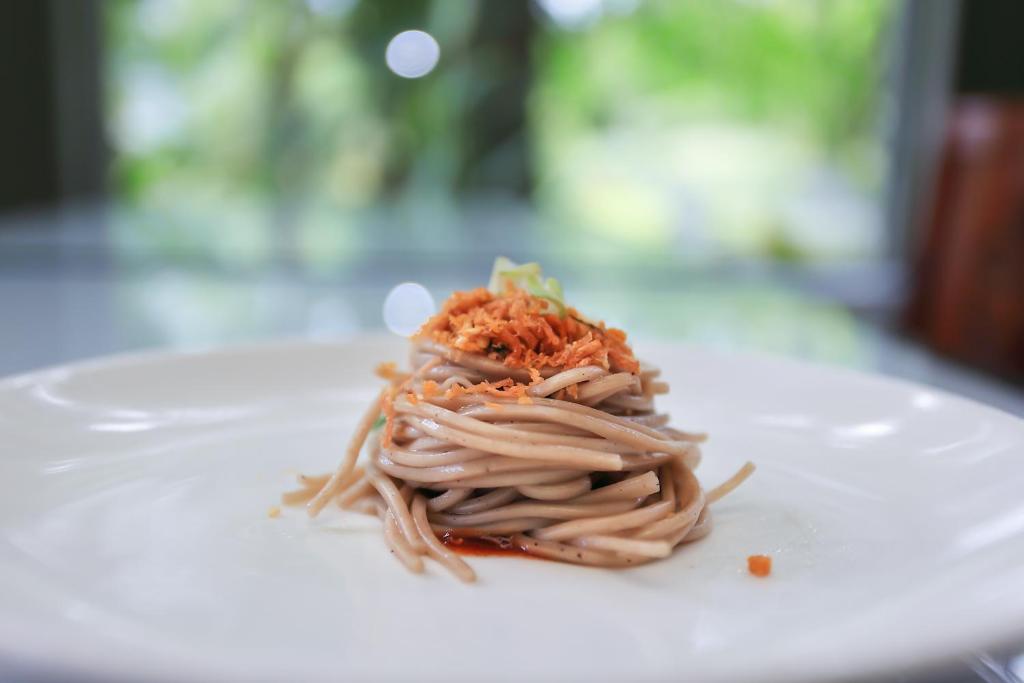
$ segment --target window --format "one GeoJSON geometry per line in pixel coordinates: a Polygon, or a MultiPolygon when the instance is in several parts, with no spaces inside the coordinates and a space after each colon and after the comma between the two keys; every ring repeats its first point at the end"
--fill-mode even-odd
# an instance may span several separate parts
{"type": "MultiPolygon", "coordinates": [[[[882,247],[880,199],[887,168],[881,129],[888,30],[897,6],[884,0],[680,2],[664,0],[573,0],[379,3],[338,0],[276,2],[144,0],[107,3],[107,80],[116,191],[130,206],[159,209],[155,225],[135,220],[122,239],[147,241],[167,255],[203,253],[235,263],[259,262],[283,245],[308,267],[329,267],[372,243],[361,223],[370,210],[413,204],[438,212],[475,202],[495,211],[513,205],[531,207],[527,229],[542,235],[547,249],[602,259],[667,260],[700,263],[752,259],[823,263],[874,258],[882,247]],[[388,70],[383,54],[391,37],[413,27],[434,35],[442,50],[438,67],[421,79],[403,79],[388,70]]],[[[452,238],[468,228],[457,221],[440,221],[432,235],[452,238]]]]}

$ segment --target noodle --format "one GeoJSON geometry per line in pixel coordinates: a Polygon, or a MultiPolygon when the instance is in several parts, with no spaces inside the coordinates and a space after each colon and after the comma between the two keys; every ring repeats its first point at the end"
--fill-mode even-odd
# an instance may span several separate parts
{"type": "Polygon", "coordinates": [[[386,512],[384,522],[384,531],[385,541],[389,548],[412,573],[421,573],[425,567],[421,557],[412,546],[408,544],[398,527],[394,517],[391,513],[386,512]]]}
{"type": "Polygon", "coordinates": [[[330,502],[380,517],[387,547],[412,573],[423,572],[423,557],[431,557],[465,582],[475,581],[475,572],[446,545],[449,538],[478,537],[519,552],[580,565],[623,568],[670,556],[676,546],[697,540],[711,531],[710,505],[737,487],[755,469],[749,462],[723,484],[705,493],[694,475],[704,435],[668,428],[668,416],[654,411],[654,397],[669,390],[657,369],[637,364],[621,332],[587,322],[570,307],[556,316],[548,301],[510,287],[503,296],[480,290],[455,294],[412,340],[412,374],[397,373],[389,364],[390,386],[381,392],[360,420],[338,468],[330,475],[299,477],[300,488],[282,495],[284,504],[305,504],[312,517],[330,502]],[[387,418],[379,436],[371,439],[366,464],[357,468],[357,461],[379,416],[387,418]]]}

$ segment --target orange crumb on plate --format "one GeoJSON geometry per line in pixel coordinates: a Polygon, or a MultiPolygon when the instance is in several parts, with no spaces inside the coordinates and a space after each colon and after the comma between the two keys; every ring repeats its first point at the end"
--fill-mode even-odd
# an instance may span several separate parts
{"type": "Polygon", "coordinates": [[[377,365],[374,372],[379,377],[383,379],[390,380],[394,379],[398,375],[397,371],[396,362],[383,362],[377,365]]]}
{"type": "Polygon", "coordinates": [[[281,513],[280,507],[276,506],[271,506],[268,511],[268,518],[275,518],[280,517],[281,513]]]}
{"type": "Polygon", "coordinates": [[[770,556],[764,555],[752,555],[747,558],[748,570],[753,576],[764,577],[770,575],[772,567],[772,560],[770,556]]]}

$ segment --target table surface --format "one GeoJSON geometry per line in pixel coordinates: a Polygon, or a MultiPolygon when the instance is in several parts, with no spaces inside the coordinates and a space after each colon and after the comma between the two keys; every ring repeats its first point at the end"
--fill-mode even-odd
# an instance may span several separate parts
{"type": "MultiPolygon", "coordinates": [[[[0,376],[112,353],[160,348],[193,349],[279,338],[342,339],[384,328],[380,307],[390,289],[404,281],[420,282],[440,301],[452,289],[473,287],[485,280],[495,253],[503,253],[518,260],[541,259],[549,272],[559,276],[573,305],[628,330],[639,347],[645,339],[672,339],[705,346],[774,353],[882,373],[941,388],[1024,417],[1024,390],[944,360],[878,324],[878,302],[886,300],[899,278],[892,268],[873,264],[813,269],[774,268],[756,264],[692,263],[683,256],[604,243],[575,248],[507,208],[443,219],[451,223],[444,231],[421,219],[396,230],[396,215],[362,217],[356,221],[322,219],[323,227],[280,241],[273,229],[269,239],[253,240],[245,226],[263,221],[262,213],[235,209],[195,217],[165,216],[111,205],[88,205],[56,211],[23,213],[0,218],[0,376]],[[181,239],[182,222],[203,228],[181,239]]],[[[1019,681],[1024,674],[1024,653],[980,653],[960,666],[929,678],[947,681],[1019,681]]]]}

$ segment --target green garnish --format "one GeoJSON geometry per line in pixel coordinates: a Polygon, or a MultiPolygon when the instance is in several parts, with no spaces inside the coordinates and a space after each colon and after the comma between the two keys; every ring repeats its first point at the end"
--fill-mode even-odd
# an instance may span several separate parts
{"type": "Polygon", "coordinates": [[[509,283],[531,295],[548,301],[560,317],[565,317],[566,313],[563,290],[559,282],[554,278],[543,279],[540,265],[534,262],[523,264],[517,264],[505,257],[499,256],[495,260],[488,288],[493,294],[500,295],[505,292],[509,283]]]}
{"type": "Polygon", "coordinates": [[[371,431],[376,430],[384,426],[386,419],[385,415],[381,414],[376,420],[371,427],[371,431]]]}

